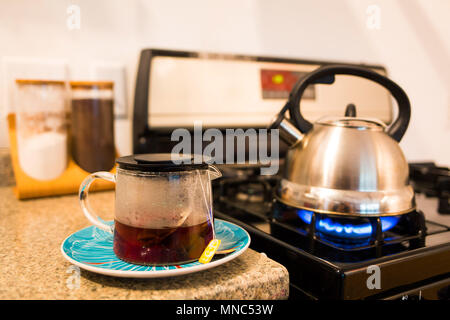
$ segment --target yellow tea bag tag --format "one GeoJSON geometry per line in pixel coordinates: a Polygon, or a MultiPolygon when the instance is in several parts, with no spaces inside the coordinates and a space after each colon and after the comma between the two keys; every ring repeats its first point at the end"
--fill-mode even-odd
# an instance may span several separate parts
{"type": "Polygon", "coordinates": [[[205,264],[209,262],[210,262],[214,255],[220,244],[221,240],[217,239],[212,239],[208,245],[205,249],[201,256],[199,260],[199,262],[205,264]]]}

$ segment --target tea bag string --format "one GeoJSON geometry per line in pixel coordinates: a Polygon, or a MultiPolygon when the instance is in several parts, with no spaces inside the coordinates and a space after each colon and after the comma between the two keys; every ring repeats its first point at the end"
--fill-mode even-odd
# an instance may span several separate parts
{"type": "MultiPolygon", "coordinates": [[[[215,239],[215,231],[213,218],[212,209],[212,192],[210,187],[210,183],[207,184],[207,191],[209,194],[209,204],[206,195],[205,188],[204,188],[199,170],[196,170],[197,174],[198,174],[200,183],[202,190],[203,198],[205,202],[206,207],[208,211],[208,217],[210,221],[212,227],[213,235],[213,239],[215,239]]],[[[208,169],[207,171],[208,177],[208,181],[210,181],[210,173],[208,169]]]]}
{"type": "Polygon", "coordinates": [[[213,213],[212,202],[213,204],[212,187],[210,173],[209,169],[207,172],[208,174],[208,184],[207,184],[209,195],[209,202],[210,206],[209,211],[210,220],[212,227],[213,235],[213,239],[217,238],[216,237],[215,234],[214,222],[213,213]]]}

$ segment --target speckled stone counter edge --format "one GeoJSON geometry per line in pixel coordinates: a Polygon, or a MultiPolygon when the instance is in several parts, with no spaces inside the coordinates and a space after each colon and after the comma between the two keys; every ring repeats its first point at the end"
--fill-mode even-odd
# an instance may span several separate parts
{"type": "MultiPolygon", "coordinates": [[[[0,280],[0,299],[153,299],[157,300],[178,299],[286,299],[289,294],[289,276],[285,267],[261,254],[249,249],[242,256],[219,267],[187,276],[161,279],[136,279],[114,278],[80,270],[79,288],[69,289],[70,280],[75,268],[62,257],[59,249],[61,241],[71,233],[89,224],[80,211],[76,195],[45,198],[41,199],[20,201],[15,198],[11,187],[0,187],[0,261],[0,269],[2,273],[0,280]]],[[[113,192],[92,193],[92,202],[98,204],[108,212],[112,212],[113,192]]],[[[12,174],[2,165],[4,170],[0,171],[0,179],[12,174]]],[[[7,163],[9,154],[1,149],[0,158],[7,163]]]]}

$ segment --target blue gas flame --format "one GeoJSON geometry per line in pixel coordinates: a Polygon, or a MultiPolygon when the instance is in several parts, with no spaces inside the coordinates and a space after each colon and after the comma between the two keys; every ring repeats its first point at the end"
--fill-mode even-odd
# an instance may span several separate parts
{"type": "MultiPolygon", "coordinates": [[[[355,224],[345,224],[341,223],[335,219],[327,217],[321,217],[318,221],[316,226],[316,230],[330,235],[347,238],[354,238],[369,237],[372,233],[372,225],[368,222],[361,223],[355,224]]],[[[381,217],[382,232],[384,232],[391,229],[397,224],[400,219],[400,216],[389,216],[385,217],[381,217]]],[[[311,222],[313,212],[301,209],[297,211],[297,214],[301,220],[308,224],[312,223],[311,222]]]]}

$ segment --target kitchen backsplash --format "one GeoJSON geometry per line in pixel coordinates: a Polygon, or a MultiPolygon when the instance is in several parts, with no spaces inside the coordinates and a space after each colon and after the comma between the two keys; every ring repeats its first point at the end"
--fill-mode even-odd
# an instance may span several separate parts
{"type": "Polygon", "coordinates": [[[378,0],[383,18],[379,29],[373,30],[366,26],[366,8],[374,1],[362,0],[328,1],[325,10],[322,1],[270,1],[247,1],[231,4],[227,1],[203,1],[201,5],[193,6],[191,2],[179,2],[176,7],[169,1],[150,1],[130,0],[125,8],[121,0],[76,1],[81,14],[79,29],[68,25],[68,1],[29,1],[23,11],[23,1],[0,1],[0,50],[2,62],[2,73],[0,77],[0,147],[9,146],[6,115],[4,60],[11,57],[51,60],[55,67],[66,63],[68,79],[85,79],[108,64],[115,70],[124,67],[126,108],[125,115],[115,121],[117,147],[121,155],[131,153],[131,118],[134,94],[134,86],[139,53],[142,48],[155,48],[287,57],[307,59],[373,63],[385,65],[389,77],[400,84],[408,94],[412,103],[412,117],[410,127],[402,143],[402,147],[408,160],[413,161],[432,159],[443,165],[450,166],[450,148],[442,148],[442,141],[450,140],[450,102],[448,94],[448,72],[444,71],[448,64],[445,48],[448,48],[448,23],[443,14],[449,10],[447,1],[415,1],[399,2],[378,0]],[[414,15],[422,19],[410,21],[414,15]]]}

